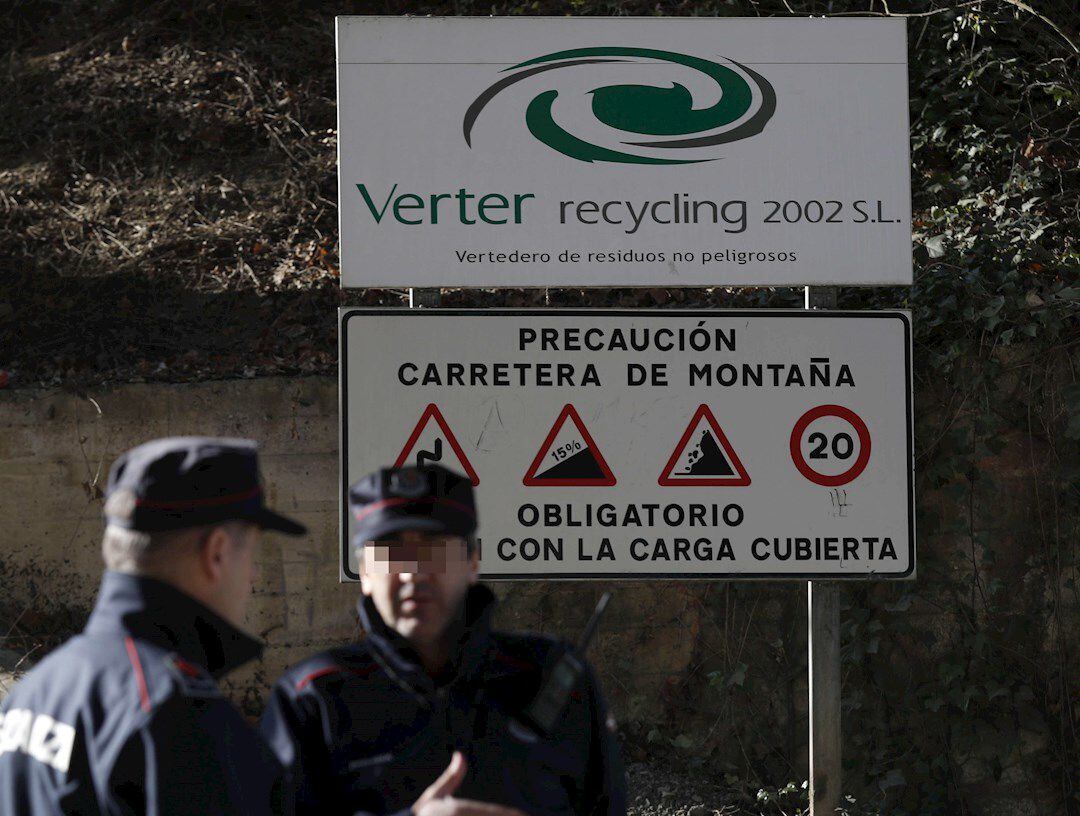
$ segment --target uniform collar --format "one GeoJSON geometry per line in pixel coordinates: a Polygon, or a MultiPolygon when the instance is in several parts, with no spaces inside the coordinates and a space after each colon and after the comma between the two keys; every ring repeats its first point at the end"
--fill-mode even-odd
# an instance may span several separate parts
{"type": "MultiPolygon", "coordinates": [[[[489,650],[492,618],[497,604],[495,596],[487,587],[478,584],[471,587],[466,594],[456,624],[462,631],[456,651],[452,656],[445,676],[437,685],[447,685],[462,680],[468,681],[474,678],[483,664],[489,650]]],[[[405,638],[387,626],[371,599],[363,595],[358,604],[359,618],[370,646],[379,660],[390,673],[419,691],[431,692],[437,683],[425,673],[417,654],[405,638]]]]}
{"type": "Polygon", "coordinates": [[[105,571],[95,607],[84,631],[89,635],[124,633],[176,652],[183,658],[204,668],[216,679],[262,654],[262,643],[241,631],[189,595],[168,583],[148,577],[110,571],[105,571]]]}

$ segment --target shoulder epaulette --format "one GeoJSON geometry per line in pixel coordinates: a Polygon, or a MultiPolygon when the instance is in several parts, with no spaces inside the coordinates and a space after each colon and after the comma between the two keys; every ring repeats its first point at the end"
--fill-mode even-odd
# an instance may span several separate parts
{"type": "Polygon", "coordinates": [[[222,697],[223,693],[210,673],[203,668],[184,659],[177,654],[173,653],[166,656],[164,660],[167,669],[174,680],[177,690],[186,696],[193,697],[222,697]]]}
{"type": "Polygon", "coordinates": [[[299,693],[321,678],[341,674],[346,674],[359,677],[367,677],[379,670],[379,666],[364,649],[356,647],[348,647],[344,649],[333,649],[310,658],[292,669],[289,674],[293,689],[299,693]]]}

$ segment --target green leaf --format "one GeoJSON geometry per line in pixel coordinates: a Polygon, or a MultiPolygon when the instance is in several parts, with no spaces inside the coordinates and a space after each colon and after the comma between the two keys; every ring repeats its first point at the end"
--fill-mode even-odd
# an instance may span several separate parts
{"type": "Polygon", "coordinates": [[[670,741],[670,744],[674,747],[683,750],[694,748],[696,744],[695,741],[685,734],[680,734],[670,741]]]}
{"type": "Polygon", "coordinates": [[[898,769],[891,769],[879,782],[879,787],[884,790],[895,787],[901,787],[905,785],[907,781],[902,771],[898,769]]]}
{"type": "Polygon", "coordinates": [[[1001,310],[1005,302],[1005,298],[1002,296],[998,296],[994,298],[982,312],[982,316],[987,317],[992,317],[997,315],[1001,310]]]}
{"type": "Polygon", "coordinates": [[[904,593],[895,603],[885,604],[883,608],[889,612],[905,612],[911,607],[914,596],[909,593],[904,593]]]}
{"type": "Polygon", "coordinates": [[[744,663],[738,663],[735,668],[728,676],[726,682],[726,687],[739,686],[743,686],[745,679],[748,666],[744,663]]]}
{"type": "Polygon", "coordinates": [[[955,680],[963,676],[965,672],[964,666],[960,663],[956,661],[946,661],[939,665],[938,671],[943,681],[947,686],[955,680]]]}
{"type": "Polygon", "coordinates": [[[943,238],[942,234],[925,239],[924,244],[930,258],[939,258],[944,255],[943,238]]]}

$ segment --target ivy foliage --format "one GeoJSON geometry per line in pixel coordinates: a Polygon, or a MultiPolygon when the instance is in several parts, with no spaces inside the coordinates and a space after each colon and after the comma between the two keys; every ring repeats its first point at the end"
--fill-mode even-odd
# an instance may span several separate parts
{"type": "Polygon", "coordinates": [[[1041,812],[1080,813],[1078,674],[1078,494],[1080,487],[1080,393],[1077,370],[1080,330],[1080,257],[1077,250],[1078,193],[1077,60],[1074,50],[1051,26],[1007,4],[984,3],[910,27],[915,284],[904,298],[880,291],[854,299],[860,306],[906,305],[913,310],[915,342],[919,579],[912,585],[850,592],[844,618],[848,766],[866,790],[878,786],[881,807],[893,815],[967,813],[989,791],[1026,800],[1041,812]]]}
{"type": "MultiPolygon", "coordinates": [[[[1063,3],[1045,3],[1034,9],[1005,1],[955,5],[889,3],[890,11],[916,15],[909,18],[914,278],[913,287],[840,291],[841,308],[908,308],[914,317],[919,578],[901,585],[845,585],[842,618],[846,813],[922,816],[982,812],[996,796],[1011,800],[1017,812],[1080,814],[1080,588],[1078,584],[1080,529],[1080,255],[1076,244],[1080,217],[1080,88],[1073,8],[1063,3]]],[[[712,689],[748,703],[770,667],[760,659],[711,673],[712,689]]],[[[753,813],[804,813],[808,803],[805,784],[762,786],[753,813]]],[[[740,293],[762,307],[790,299],[790,292],[740,293]]],[[[819,4],[787,3],[789,12],[821,13],[819,4]]],[[[867,9],[835,2],[830,13],[867,9]]],[[[757,3],[734,12],[763,11],[757,3]]]]}

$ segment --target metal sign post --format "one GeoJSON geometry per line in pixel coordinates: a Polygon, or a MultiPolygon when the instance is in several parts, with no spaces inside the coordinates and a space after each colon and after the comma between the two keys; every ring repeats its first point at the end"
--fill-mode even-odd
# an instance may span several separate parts
{"type": "MultiPolygon", "coordinates": [[[[809,796],[811,816],[833,814],[840,803],[842,787],[841,756],[841,685],[839,607],[839,588],[837,583],[807,581],[808,619],[808,654],[810,741],[810,785],[809,796]]],[[[805,309],[836,309],[837,287],[809,287],[805,288],[805,309]]]]}
{"type": "Polygon", "coordinates": [[[810,816],[832,815],[839,806],[842,788],[841,765],[841,688],[839,614],[839,588],[836,583],[807,581],[808,610],[808,649],[810,740],[810,816]]]}

